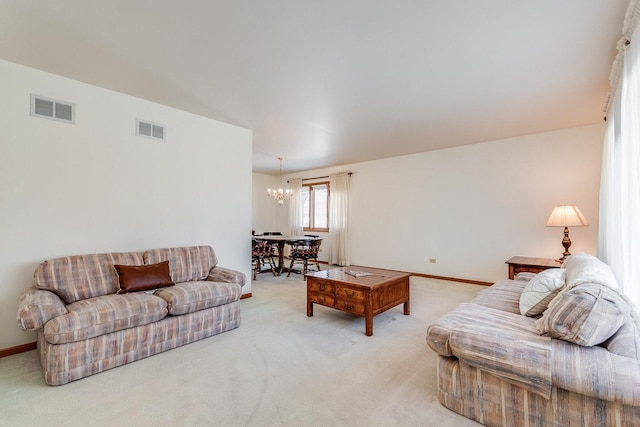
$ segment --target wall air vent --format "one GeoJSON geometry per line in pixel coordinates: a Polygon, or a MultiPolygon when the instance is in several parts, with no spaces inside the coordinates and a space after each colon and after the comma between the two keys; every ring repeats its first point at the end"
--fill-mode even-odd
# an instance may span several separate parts
{"type": "Polygon", "coordinates": [[[139,136],[151,138],[158,140],[165,140],[165,126],[160,124],[154,123],[146,120],[136,119],[136,135],[139,136]]]}
{"type": "Polygon", "coordinates": [[[35,117],[40,117],[75,124],[75,104],[64,101],[57,100],[37,95],[31,94],[31,115],[35,117]]]}

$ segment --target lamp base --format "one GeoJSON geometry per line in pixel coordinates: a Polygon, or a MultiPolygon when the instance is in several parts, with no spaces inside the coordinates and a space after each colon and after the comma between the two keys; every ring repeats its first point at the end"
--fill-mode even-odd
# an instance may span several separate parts
{"type": "Polygon", "coordinates": [[[572,243],[569,237],[569,231],[568,227],[564,226],[564,236],[562,241],[562,245],[565,249],[562,257],[557,260],[558,262],[563,263],[569,255],[570,256],[572,255],[570,254],[569,249],[572,243]]]}

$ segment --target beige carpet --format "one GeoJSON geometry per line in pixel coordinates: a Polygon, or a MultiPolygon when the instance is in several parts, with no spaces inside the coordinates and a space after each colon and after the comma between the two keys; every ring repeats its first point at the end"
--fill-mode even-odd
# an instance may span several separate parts
{"type": "Polygon", "coordinates": [[[411,316],[403,316],[401,305],[374,318],[374,336],[364,336],[364,319],[316,305],[313,317],[306,317],[306,286],[299,276],[288,279],[261,274],[252,286],[253,297],[241,301],[242,324],[238,329],[58,387],[45,386],[35,351],[0,359],[0,426],[439,426],[476,426],[480,425],[443,408],[437,401],[435,355],[427,346],[425,340],[427,325],[460,302],[472,299],[482,286],[419,278],[411,278],[411,316]]]}

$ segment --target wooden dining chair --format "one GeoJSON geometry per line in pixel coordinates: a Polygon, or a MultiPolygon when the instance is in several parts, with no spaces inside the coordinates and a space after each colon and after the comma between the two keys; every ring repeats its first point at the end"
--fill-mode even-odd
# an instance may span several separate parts
{"type": "Polygon", "coordinates": [[[295,263],[303,263],[302,273],[304,279],[308,271],[308,265],[310,261],[315,264],[317,271],[320,271],[320,267],[317,259],[322,239],[315,239],[313,240],[301,240],[291,244],[292,248],[289,256],[291,260],[287,277],[289,277],[292,271],[298,272],[292,269],[295,263]]]}
{"type": "Polygon", "coordinates": [[[271,271],[275,277],[276,275],[275,267],[277,265],[274,258],[275,252],[274,247],[266,242],[262,242],[254,239],[252,239],[252,260],[253,280],[257,280],[257,274],[268,271],[262,268],[268,263],[271,271]]]}
{"type": "MultiPolygon", "coordinates": [[[[268,232],[263,232],[262,236],[282,236],[283,234],[282,232],[276,231],[266,231],[268,232]]],[[[271,244],[278,257],[280,256],[278,250],[278,245],[276,244],[271,244]]]]}

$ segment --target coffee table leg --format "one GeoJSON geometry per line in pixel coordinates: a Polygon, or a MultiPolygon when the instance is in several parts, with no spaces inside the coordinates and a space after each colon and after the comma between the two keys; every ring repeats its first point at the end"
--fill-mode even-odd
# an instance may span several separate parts
{"type": "Polygon", "coordinates": [[[313,303],[308,301],[307,302],[307,315],[308,317],[312,317],[313,315],[313,303]]]}
{"type": "Polygon", "coordinates": [[[371,316],[367,315],[365,318],[365,332],[366,336],[372,336],[373,334],[373,316],[371,316]]]}
{"type": "Polygon", "coordinates": [[[404,315],[409,315],[410,313],[410,288],[409,279],[407,279],[406,288],[406,300],[404,303],[404,315]]]}

